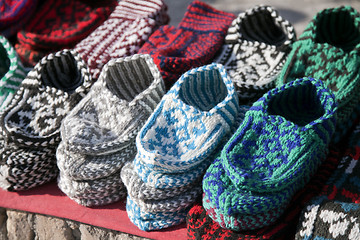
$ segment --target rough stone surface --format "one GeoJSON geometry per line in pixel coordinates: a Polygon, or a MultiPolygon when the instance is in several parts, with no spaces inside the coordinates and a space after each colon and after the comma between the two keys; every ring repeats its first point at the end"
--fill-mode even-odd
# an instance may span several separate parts
{"type": "Polygon", "coordinates": [[[47,240],[51,239],[62,240],[96,240],[100,239],[115,240],[143,240],[147,238],[135,236],[120,232],[84,224],[74,221],[48,216],[0,208],[0,240],[47,240]]]}

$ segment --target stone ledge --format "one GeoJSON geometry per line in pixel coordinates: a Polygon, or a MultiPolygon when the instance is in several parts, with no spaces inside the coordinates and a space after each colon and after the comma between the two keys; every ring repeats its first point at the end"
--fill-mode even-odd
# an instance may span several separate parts
{"type": "Polygon", "coordinates": [[[63,240],[78,240],[76,239],[93,240],[103,239],[112,240],[145,240],[146,238],[136,236],[116,231],[93,226],[81,223],[75,221],[37,214],[15,210],[0,208],[0,239],[7,240],[23,239],[26,240],[46,240],[50,239],[63,240]]]}

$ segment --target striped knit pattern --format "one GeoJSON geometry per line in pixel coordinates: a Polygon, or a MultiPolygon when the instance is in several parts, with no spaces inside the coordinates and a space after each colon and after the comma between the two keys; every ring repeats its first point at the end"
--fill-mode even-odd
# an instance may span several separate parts
{"type": "Polygon", "coordinates": [[[10,37],[16,34],[25,24],[35,11],[37,6],[38,0],[5,0],[0,3],[0,31],[1,35],[6,37],[10,37]]]}
{"type": "Polygon", "coordinates": [[[0,82],[0,112],[9,104],[22,81],[26,77],[26,72],[23,67],[14,49],[6,38],[0,35],[0,76],[2,76],[0,82]]]}
{"type": "MultiPolygon", "coordinates": [[[[360,17],[359,12],[348,6],[347,7],[331,8],[319,12],[309,24],[298,40],[293,46],[292,50],[277,81],[277,87],[300,76],[310,76],[322,80],[325,84],[334,94],[339,107],[337,114],[337,130],[336,135],[341,134],[337,132],[344,132],[343,129],[348,129],[348,120],[356,107],[359,103],[360,99],[360,92],[356,90],[360,88],[360,44],[360,17]]],[[[341,138],[339,136],[335,136],[338,142],[341,138]]]]}
{"type": "Polygon", "coordinates": [[[216,153],[220,150],[219,145],[229,138],[230,133],[235,130],[235,126],[238,122],[240,108],[238,104],[238,98],[232,82],[228,77],[223,66],[219,64],[212,64],[193,69],[184,74],[164,97],[137,136],[136,141],[138,151],[134,161],[125,166],[121,172],[122,179],[128,191],[127,204],[127,210],[130,220],[142,230],[155,230],[178,224],[186,220],[184,214],[201,194],[200,179],[216,153]],[[143,190],[144,194],[139,194],[138,189],[134,189],[134,185],[143,190]]]}
{"type": "Polygon", "coordinates": [[[40,3],[36,10],[36,14],[32,16],[22,30],[17,33],[17,43],[15,48],[23,63],[28,66],[33,66],[44,57],[50,53],[53,53],[67,48],[71,48],[87,36],[106,20],[117,4],[117,0],[102,0],[101,4],[94,1],[68,0],[48,0],[40,3]]]}
{"type": "Polygon", "coordinates": [[[217,10],[202,2],[195,0],[188,7],[184,17],[178,27],[168,26],[162,26],[152,34],[139,51],[139,53],[149,53],[153,58],[155,63],[159,68],[164,80],[167,91],[176,82],[181,75],[192,68],[202,66],[211,62],[215,54],[221,48],[227,30],[236,15],[217,10]]]}
{"type": "Polygon", "coordinates": [[[144,231],[148,231],[161,229],[170,227],[181,223],[185,221],[187,212],[189,211],[189,208],[176,212],[164,213],[159,213],[153,214],[141,211],[139,207],[128,197],[127,199],[126,208],[130,221],[134,223],[140,229],[144,231]]]}
{"type": "Polygon", "coordinates": [[[162,189],[154,187],[148,184],[145,184],[136,172],[135,173],[134,163],[131,161],[124,165],[121,171],[121,178],[124,182],[127,188],[128,194],[134,199],[141,199],[162,200],[176,197],[188,191],[195,190],[197,193],[202,191],[201,185],[202,177],[192,181],[188,185],[179,187],[167,188],[162,189]]]}
{"type": "Polygon", "coordinates": [[[283,19],[274,8],[267,6],[257,6],[239,14],[230,27],[225,38],[225,42],[213,61],[224,65],[234,83],[240,98],[246,101],[255,101],[271,88],[275,87],[275,79],[279,74],[291,49],[292,43],[296,40],[296,36],[294,28],[288,21],[283,19]]]}
{"type": "Polygon", "coordinates": [[[93,78],[97,79],[104,65],[112,59],[130,56],[138,52],[139,49],[144,43],[155,29],[160,26],[168,23],[169,17],[167,14],[167,5],[161,0],[124,0],[119,2],[117,6],[106,21],[87,37],[76,45],[75,48],[81,55],[88,65],[90,69],[93,78]]]}
{"type": "MultiPolygon", "coordinates": [[[[326,159],[322,163],[315,175],[311,179],[309,183],[302,189],[297,192],[294,196],[284,212],[274,223],[269,226],[254,230],[244,231],[235,231],[223,228],[219,225],[227,223],[225,219],[215,221],[210,217],[210,213],[217,217],[217,215],[214,215],[215,211],[207,212],[205,210],[201,205],[195,205],[189,212],[187,216],[187,221],[188,239],[207,239],[211,240],[220,239],[228,240],[232,239],[247,240],[265,240],[269,239],[278,240],[287,240],[291,237],[295,236],[296,228],[301,211],[311,198],[318,194],[322,187],[336,167],[339,161],[340,152],[335,149],[330,149],[330,153],[326,159]]],[[[232,219],[228,215],[228,219],[232,219]]]]}
{"type": "MultiPolygon", "coordinates": [[[[259,214],[264,214],[288,204],[292,196],[308,182],[310,177],[314,174],[327,152],[327,148],[335,128],[335,117],[336,105],[334,97],[320,80],[316,80],[309,78],[304,78],[289,83],[279,88],[271,90],[256,102],[245,115],[244,119],[237,131],[224,147],[219,158],[211,165],[204,176],[203,185],[203,190],[210,202],[203,206],[209,211],[212,204],[223,215],[254,215],[253,221],[249,227],[263,228],[263,222],[255,220],[259,214]]],[[[237,230],[249,229],[246,226],[231,224],[226,228],[237,230]]],[[[276,216],[273,216],[272,221],[266,221],[266,225],[276,220],[276,216]]]]}
{"type": "Polygon", "coordinates": [[[141,128],[157,106],[165,92],[164,84],[159,71],[150,56],[137,54],[132,56],[112,60],[105,65],[98,80],[87,95],[68,115],[63,121],[61,127],[61,133],[62,141],[57,150],[57,164],[61,172],[58,183],[60,188],[72,199],[81,204],[101,205],[109,203],[109,199],[118,200],[125,195],[126,191],[120,178],[120,171],[125,163],[134,159],[136,153],[135,138],[141,128]],[[82,186],[92,185],[93,189],[99,188],[95,193],[81,190],[82,186]]]}
{"type": "Polygon", "coordinates": [[[55,157],[56,148],[60,141],[60,125],[63,119],[68,113],[90,89],[92,82],[89,71],[85,64],[76,51],[64,50],[53,54],[51,54],[41,60],[32,71],[30,71],[20,86],[13,99],[0,115],[0,126],[4,140],[6,143],[1,150],[3,162],[0,168],[1,173],[0,181],[5,190],[23,190],[40,185],[56,177],[58,171],[56,166],[55,157]]]}

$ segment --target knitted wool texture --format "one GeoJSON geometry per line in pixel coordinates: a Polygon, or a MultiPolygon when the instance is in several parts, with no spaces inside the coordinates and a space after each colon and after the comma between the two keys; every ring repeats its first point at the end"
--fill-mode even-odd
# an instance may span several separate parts
{"type": "Polygon", "coordinates": [[[16,32],[20,30],[32,15],[35,12],[38,0],[5,0],[0,2],[0,33],[7,38],[13,36],[16,32]]]}
{"type": "Polygon", "coordinates": [[[326,239],[360,239],[360,221],[359,217],[360,203],[360,195],[359,182],[360,166],[359,162],[360,156],[360,125],[357,125],[351,137],[355,145],[351,146],[343,157],[335,172],[331,176],[320,192],[318,196],[313,198],[309,204],[304,209],[300,218],[296,236],[296,239],[307,239],[311,238],[326,239]]]}
{"type": "Polygon", "coordinates": [[[162,26],[152,34],[139,51],[139,53],[149,53],[153,58],[155,63],[159,68],[164,80],[167,90],[171,88],[175,81],[185,72],[192,68],[201,66],[210,63],[216,53],[222,46],[226,32],[232,21],[235,17],[235,15],[217,10],[202,2],[194,0],[188,7],[184,17],[177,28],[172,26],[162,26]]]}
{"type": "Polygon", "coordinates": [[[215,221],[213,220],[201,205],[196,205],[188,212],[187,219],[188,239],[231,239],[262,240],[266,239],[283,240],[287,240],[296,233],[296,227],[302,209],[309,201],[313,197],[317,195],[329,177],[336,168],[339,161],[340,152],[337,149],[331,148],[328,157],[323,162],[316,173],[305,187],[297,192],[294,196],[284,212],[272,225],[258,229],[238,232],[223,228],[215,221]]]}
{"type": "Polygon", "coordinates": [[[14,49],[6,38],[0,35],[0,74],[1,78],[0,83],[0,111],[2,111],[10,102],[19,86],[26,75],[26,73],[14,49]]]}
{"type": "MultiPolygon", "coordinates": [[[[293,44],[293,48],[277,81],[277,87],[298,77],[309,76],[322,80],[325,84],[334,94],[338,104],[337,121],[337,129],[341,130],[344,128],[348,129],[348,120],[350,116],[354,111],[360,100],[360,92],[356,90],[360,87],[360,15],[356,10],[348,6],[344,7],[325,9],[317,14],[304,31],[297,42],[293,44]]],[[[333,141],[338,142],[341,136],[336,135],[333,141]]]]}
{"type": "Polygon", "coordinates": [[[186,212],[201,193],[201,188],[191,186],[200,180],[201,176],[212,159],[212,155],[216,150],[222,139],[227,137],[233,128],[239,114],[238,98],[233,85],[222,65],[216,64],[212,64],[193,69],[185,73],[162,99],[158,106],[140,131],[136,139],[136,143],[138,151],[133,165],[122,170],[121,174],[123,181],[129,192],[127,209],[130,220],[142,230],[154,230],[170,226],[185,221],[186,212]],[[180,175],[185,181],[165,182],[159,186],[147,182],[148,178],[144,177],[143,173],[137,171],[136,164],[146,168],[150,172],[156,172],[170,179],[175,175],[180,175]],[[153,190],[149,198],[137,198],[138,194],[133,192],[132,180],[138,179],[140,186],[149,192],[153,190]],[[194,175],[192,170],[198,168],[203,169],[194,175]],[[156,194],[160,194],[164,197],[151,197],[156,194]],[[170,191],[174,191],[169,197],[165,197],[170,191]],[[130,177],[134,174],[138,174],[138,178],[130,177]]]}
{"type": "Polygon", "coordinates": [[[17,39],[19,43],[14,46],[24,64],[33,66],[43,57],[52,52],[56,52],[65,48],[72,48],[74,45],[87,36],[106,20],[117,4],[117,0],[105,0],[100,4],[95,1],[65,0],[60,1],[54,0],[49,0],[41,3],[37,9],[36,13],[26,25],[24,29],[18,32],[17,39]]]}
{"type": "MultiPolygon", "coordinates": [[[[109,195],[115,199],[125,196],[126,191],[120,178],[120,170],[126,162],[134,159],[136,153],[135,138],[139,131],[156,107],[165,93],[165,87],[159,71],[149,55],[137,55],[113,60],[105,65],[99,79],[93,86],[88,94],[68,115],[64,120],[61,127],[62,141],[57,151],[57,164],[62,174],[59,179],[59,187],[70,197],[79,203],[82,198],[90,199],[89,193],[81,190],[79,186],[92,182],[107,182],[107,185],[99,186],[97,193],[102,197],[109,195]],[[121,191],[115,191],[120,196],[115,198],[114,191],[121,188],[121,191]],[[116,175],[116,180],[112,177],[116,175]]],[[[91,205],[101,205],[106,204],[99,200],[91,205]]]]}
{"type": "Polygon", "coordinates": [[[167,5],[161,0],[121,0],[118,4],[107,20],[87,37],[75,46],[75,50],[79,52],[89,67],[93,78],[97,79],[104,65],[112,59],[130,56],[138,52],[139,49],[144,43],[155,29],[164,24],[167,24],[169,20],[169,16],[167,14],[167,5]]]}
{"type": "Polygon", "coordinates": [[[261,228],[274,222],[284,208],[289,202],[292,196],[307,183],[325,157],[328,145],[335,128],[335,117],[336,105],[334,97],[320,80],[316,80],[309,78],[304,78],[289,83],[268,92],[254,104],[246,114],[244,119],[237,131],[222,150],[220,158],[211,165],[204,176],[203,189],[205,196],[203,203],[205,208],[208,212],[215,211],[225,216],[214,219],[227,228],[234,230],[243,230],[261,228]],[[248,221],[240,221],[245,215],[248,221]],[[232,220],[222,222],[225,217],[232,220]],[[265,216],[258,219],[259,214],[265,216]]]}
{"type": "Polygon", "coordinates": [[[296,40],[296,36],[294,28],[289,22],[281,17],[276,10],[269,6],[258,6],[239,14],[230,27],[225,38],[225,42],[213,61],[224,65],[234,83],[240,98],[244,101],[255,101],[267,91],[275,86],[275,79],[279,74],[291,49],[292,43],[296,40]]]}
{"type": "MultiPolygon", "coordinates": [[[[10,169],[20,165],[25,165],[36,170],[38,166],[50,162],[46,169],[56,169],[55,156],[56,148],[60,141],[60,125],[63,119],[68,113],[90,89],[92,82],[89,71],[82,59],[75,51],[64,50],[54,54],[50,54],[39,62],[28,74],[21,84],[13,99],[0,115],[0,126],[4,143],[2,143],[3,148],[2,161],[4,165],[2,169],[8,169],[1,172],[1,177],[2,185],[9,185],[4,189],[13,190],[23,190],[44,183],[48,176],[39,172],[36,174],[29,174],[25,171],[16,175],[21,177],[24,184],[19,183],[9,184],[9,178],[14,177],[11,173],[10,169]],[[7,159],[8,154],[3,153],[9,153],[12,157],[7,159]],[[16,149],[17,155],[12,154],[16,149]]],[[[53,172],[51,175],[56,176],[53,172]]]]}

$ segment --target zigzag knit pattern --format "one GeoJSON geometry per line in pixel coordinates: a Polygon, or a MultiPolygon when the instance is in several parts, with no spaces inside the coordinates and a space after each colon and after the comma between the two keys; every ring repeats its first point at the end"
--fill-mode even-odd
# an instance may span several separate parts
{"type": "MultiPolygon", "coordinates": [[[[326,9],[318,13],[310,23],[302,34],[297,42],[293,44],[293,48],[277,81],[277,86],[280,86],[286,82],[289,82],[299,77],[308,76],[322,80],[325,84],[334,94],[339,108],[337,114],[337,127],[339,130],[348,129],[348,120],[356,107],[359,103],[360,99],[360,92],[356,90],[360,88],[360,14],[354,9],[348,6],[344,7],[326,9]]],[[[338,142],[341,136],[335,136],[334,142],[338,142]]]]}
{"type": "Polygon", "coordinates": [[[10,37],[17,33],[24,25],[33,14],[36,9],[38,1],[36,0],[5,0],[1,2],[0,15],[0,31],[1,35],[6,37],[10,37]]]}
{"type": "Polygon", "coordinates": [[[4,189],[11,190],[22,190],[42,184],[56,176],[58,171],[56,167],[55,156],[56,147],[60,141],[60,125],[63,119],[68,113],[90,89],[92,82],[89,71],[80,57],[76,52],[68,50],[64,50],[53,54],[51,54],[41,60],[32,71],[30,71],[20,86],[13,99],[0,115],[0,126],[5,144],[3,144],[2,155],[3,163],[1,177],[2,186],[8,186],[4,189]],[[14,179],[21,179],[21,181],[14,181],[14,179]],[[16,155],[12,154],[16,151],[16,155]]]}
{"type": "Polygon", "coordinates": [[[50,0],[40,3],[35,14],[21,31],[17,32],[17,38],[18,42],[14,47],[25,65],[33,66],[44,57],[50,53],[56,52],[66,48],[72,48],[76,44],[87,36],[106,20],[117,4],[117,0],[105,0],[100,3],[93,1],[69,0],[50,0]]]}
{"type": "Polygon", "coordinates": [[[12,99],[19,86],[25,77],[26,76],[26,72],[23,67],[21,62],[18,57],[13,47],[5,37],[1,36],[0,37],[0,74],[1,78],[0,83],[0,111],[4,109],[8,105],[12,99]]]}
{"type": "Polygon", "coordinates": [[[222,46],[226,32],[232,21],[236,16],[232,14],[217,10],[202,2],[194,0],[188,7],[184,17],[177,28],[172,26],[162,26],[152,34],[139,51],[139,53],[147,53],[151,55],[155,63],[159,68],[164,80],[167,91],[181,75],[192,68],[201,66],[210,63],[216,53],[222,46]]]}
{"type": "Polygon", "coordinates": [[[97,79],[104,65],[112,59],[130,56],[138,52],[138,51],[154,30],[155,30],[160,26],[168,23],[169,17],[167,14],[167,5],[161,0],[124,0],[119,2],[115,9],[106,21],[87,37],[76,45],[75,48],[81,55],[89,67],[93,78],[97,79]]]}
{"type": "Polygon", "coordinates": [[[234,83],[241,99],[245,101],[255,101],[267,91],[275,86],[275,80],[279,74],[291,49],[292,43],[296,40],[296,36],[294,28],[288,21],[283,19],[274,8],[267,6],[257,6],[239,14],[230,27],[225,38],[225,42],[215,58],[214,62],[223,64],[234,83]]]}
{"type": "MultiPolygon", "coordinates": [[[[209,202],[224,215],[240,216],[245,215],[253,215],[254,219],[260,214],[268,213],[283,206],[288,204],[292,196],[307,183],[325,157],[330,139],[335,129],[335,117],[336,105],[334,97],[320,80],[304,78],[289,83],[279,88],[271,90],[256,102],[245,115],[244,119],[237,131],[222,150],[220,158],[212,164],[205,174],[203,182],[203,189],[209,202]]],[[[247,230],[249,226],[229,225],[228,228],[235,230],[247,230]]],[[[210,211],[210,204],[204,204],[205,210],[210,211]]],[[[257,228],[263,227],[265,222],[258,222],[257,228]]],[[[274,215],[272,221],[277,220],[274,215]]],[[[267,226],[271,221],[266,221],[267,226]]],[[[256,224],[252,223],[251,228],[256,224]]],[[[220,221],[218,217],[215,221],[220,221]]]]}
{"type": "Polygon", "coordinates": [[[121,198],[115,195],[125,196],[126,191],[120,178],[120,171],[125,163],[134,159],[136,153],[135,138],[141,128],[157,106],[165,92],[164,84],[159,71],[150,56],[137,54],[129,57],[112,60],[104,66],[98,80],[91,89],[87,96],[75,107],[63,121],[61,127],[62,141],[57,151],[57,164],[62,174],[59,180],[59,187],[71,198],[80,203],[84,202],[80,199],[95,200],[87,203],[102,205],[106,203],[100,200],[95,202],[96,196],[107,197],[106,204],[110,197],[114,200],[121,198]],[[91,184],[94,188],[98,187],[97,195],[80,189],[85,184],[91,184]],[[116,175],[116,180],[112,177],[116,175]]]}

